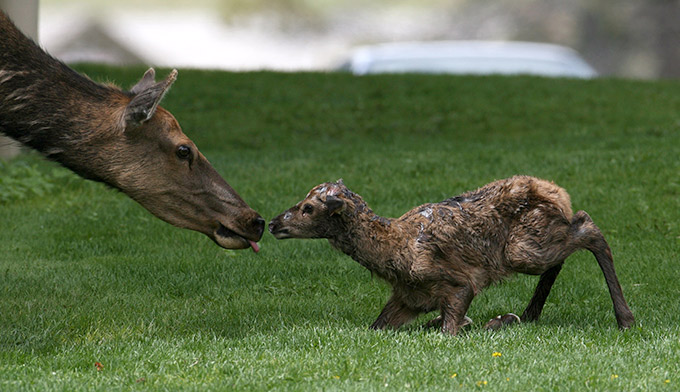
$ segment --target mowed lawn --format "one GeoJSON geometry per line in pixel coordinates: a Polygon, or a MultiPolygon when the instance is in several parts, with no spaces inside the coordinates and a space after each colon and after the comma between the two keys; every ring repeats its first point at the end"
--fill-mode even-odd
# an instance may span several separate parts
{"type": "MultiPolygon", "coordinates": [[[[679,390],[680,386],[680,87],[679,81],[569,80],[522,77],[470,77],[403,75],[359,77],[343,74],[224,73],[180,70],[179,78],[163,102],[210,161],[247,202],[268,220],[303,198],[315,184],[340,178],[380,215],[397,216],[419,204],[438,201],[518,173],[550,179],[569,190],[575,210],[586,209],[608,238],[623,291],[638,321],[634,329],[619,332],[603,276],[593,256],[583,251],[568,258],[538,322],[489,333],[481,326],[497,314],[523,311],[539,278],[520,274],[484,291],[473,302],[468,314],[475,323],[456,338],[421,328],[434,314],[425,315],[398,331],[368,331],[389,295],[388,286],[323,240],[277,240],[265,233],[260,252],[222,250],[203,235],[173,227],[155,218],[121,193],[79,178],[31,153],[0,166],[0,390],[467,390],[539,391],[564,390],[679,390]]],[[[78,68],[96,80],[131,87],[145,69],[90,67],[78,68]]]]}

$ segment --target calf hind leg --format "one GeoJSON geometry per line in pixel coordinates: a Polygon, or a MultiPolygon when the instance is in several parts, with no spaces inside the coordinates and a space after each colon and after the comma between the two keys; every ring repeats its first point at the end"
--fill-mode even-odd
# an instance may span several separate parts
{"type": "Polygon", "coordinates": [[[527,307],[520,318],[513,313],[509,313],[502,316],[500,315],[495,318],[490,320],[483,328],[493,330],[497,330],[510,325],[521,322],[537,321],[541,313],[545,303],[557,276],[562,268],[562,263],[561,263],[549,269],[541,275],[534,293],[527,307]]]}
{"type": "Polygon", "coordinates": [[[572,220],[572,229],[575,230],[574,239],[581,247],[586,249],[593,253],[604,275],[613,303],[615,315],[619,328],[624,329],[631,327],[634,323],[634,317],[624,298],[622,291],[615,272],[611,251],[607,242],[599,229],[594,223],[588,214],[583,211],[578,211],[574,216],[572,220]]]}
{"type": "MultiPolygon", "coordinates": [[[[573,217],[570,227],[571,237],[564,247],[561,257],[563,260],[580,247],[586,249],[593,253],[603,273],[613,302],[615,314],[618,326],[622,329],[628,328],[634,324],[634,317],[625,300],[614,269],[613,260],[609,246],[601,232],[586,212],[578,211],[573,217]]],[[[536,321],[539,317],[556,278],[561,270],[563,261],[543,273],[540,278],[533,296],[521,317],[521,321],[536,321]]],[[[505,314],[489,321],[485,327],[489,329],[496,329],[520,321],[513,314],[505,314]]]]}
{"type": "Polygon", "coordinates": [[[562,262],[542,273],[532,297],[523,313],[521,318],[513,313],[507,313],[502,316],[498,316],[488,321],[484,327],[486,329],[497,330],[520,322],[537,321],[540,316],[551,289],[561,270],[563,262],[562,262]]]}
{"type": "Polygon", "coordinates": [[[520,323],[520,317],[513,313],[508,313],[504,315],[499,315],[489,321],[485,324],[484,329],[491,330],[498,330],[516,323],[520,323]]]}
{"type": "Polygon", "coordinates": [[[525,322],[532,321],[537,321],[543,309],[545,302],[558,275],[562,267],[562,263],[561,263],[549,269],[541,275],[534,293],[527,307],[524,311],[520,319],[525,322]]]}

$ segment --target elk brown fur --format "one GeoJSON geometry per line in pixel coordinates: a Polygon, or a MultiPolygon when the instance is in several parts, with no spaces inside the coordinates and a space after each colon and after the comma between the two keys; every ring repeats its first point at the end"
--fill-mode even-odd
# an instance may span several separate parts
{"type": "MultiPolygon", "coordinates": [[[[572,212],[570,198],[565,190],[551,182],[527,176],[517,176],[494,182],[476,190],[440,202],[421,205],[396,218],[384,218],[374,214],[361,197],[347,188],[342,182],[320,184],[311,190],[305,199],[272,220],[268,229],[277,238],[327,238],[331,244],[392,285],[392,294],[372,328],[399,327],[422,313],[438,310],[441,315],[430,323],[441,327],[444,332],[455,334],[468,322],[465,316],[472,299],[484,288],[514,273],[541,275],[535,293],[521,317],[523,321],[537,321],[552,286],[566,258],[578,249],[586,249],[593,253],[604,274],[610,293],[618,326],[624,330],[634,324],[634,318],[625,300],[615,272],[610,248],[598,227],[584,211],[572,212]]],[[[506,317],[496,323],[512,322],[513,317],[506,317]]]]}
{"type": "Polygon", "coordinates": [[[165,80],[156,83],[154,69],[149,69],[138,83],[127,92],[114,86],[98,84],[50,56],[19,31],[6,15],[0,11],[0,132],[39,152],[85,178],[102,182],[127,194],[156,216],[174,225],[204,233],[222,247],[236,249],[252,247],[256,251],[266,222],[241,199],[198,150],[194,143],[184,134],[172,114],[160,107],[159,103],[177,77],[177,71],[173,70],[165,80]]]}

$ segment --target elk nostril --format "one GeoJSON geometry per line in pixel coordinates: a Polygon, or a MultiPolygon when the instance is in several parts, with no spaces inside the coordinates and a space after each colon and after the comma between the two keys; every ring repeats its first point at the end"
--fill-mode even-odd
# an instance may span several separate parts
{"type": "Polygon", "coordinates": [[[263,234],[265,227],[265,221],[262,217],[258,216],[253,221],[253,225],[256,229],[258,233],[260,236],[263,234]]]}

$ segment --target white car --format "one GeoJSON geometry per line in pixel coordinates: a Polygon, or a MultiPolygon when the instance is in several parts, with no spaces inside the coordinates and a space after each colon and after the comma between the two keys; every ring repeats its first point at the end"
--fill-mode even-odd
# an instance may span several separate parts
{"type": "Polygon", "coordinates": [[[411,42],[389,43],[362,47],[356,50],[351,57],[340,69],[359,75],[375,73],[439,73],[462,74],[524,74],[559,77],[591,78],[597,76],[597,72],[581,58],[577,52],[567,47],[552,44],[510,41],[424,41],[422,42],[411,42]]]}

